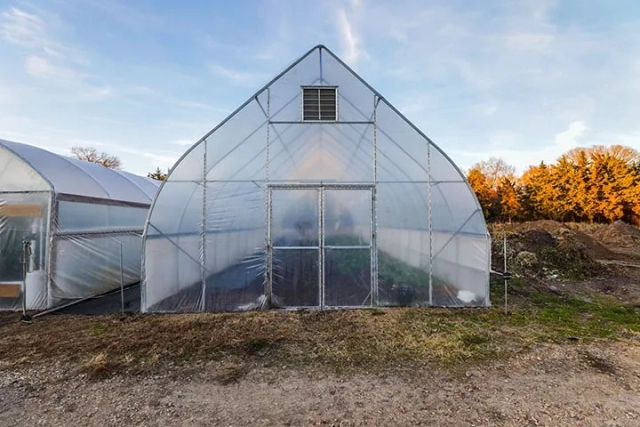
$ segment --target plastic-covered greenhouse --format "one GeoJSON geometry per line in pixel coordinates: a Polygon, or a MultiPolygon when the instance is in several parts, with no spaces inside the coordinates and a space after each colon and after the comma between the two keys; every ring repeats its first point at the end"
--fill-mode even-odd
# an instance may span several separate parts
{"type": "Polygon", "coordinates": [[[142,312],[238,311],[259,308],[336,308],[382,306],[489,306],[490,241],[481,207],[462,173],[435,144],[326,47],[319,45],[307,52],[187,151],[174,166],[153,203],[145,229],[142,292],[142,312]]]}
{"type": "Polygon", "coordinates": [[[19,143],[0,140],[0,309],[13,310],[17,309],[40,310],[55,307],[67,302],[93,296],[126,285],[139,282],[142,250],[142,233],[149,207],[159,186],[156,181],[88,162],[57,155],[42,149],[19,143]]]}

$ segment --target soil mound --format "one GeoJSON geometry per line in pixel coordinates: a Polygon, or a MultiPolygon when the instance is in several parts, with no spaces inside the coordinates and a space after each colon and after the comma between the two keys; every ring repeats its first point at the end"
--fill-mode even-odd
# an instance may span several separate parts
{"type": "Polygon", "coordinates": [[[640,229],[624,222],[620,220],[599,229],[594,235],[597,239],[605,243],[619,247],[634,247],[640,245],[640,229]]]}
{"type": "MultiPolygon", "coordinates": [[[[603,267],[597,260],[611,258],[612,254],[610,250],[593,238],[577,229],[554,221],[545,220],[512,225],[506,227],[507,237],[507,259],[510,270],[516,273],[547,279],[569,280],[584,279],[600,273],[603,267]]],[[[502,238],[504,230],[495,230],[493,237],[493,268],[500,271],[503,269],[503,242],[502,238]]]]}

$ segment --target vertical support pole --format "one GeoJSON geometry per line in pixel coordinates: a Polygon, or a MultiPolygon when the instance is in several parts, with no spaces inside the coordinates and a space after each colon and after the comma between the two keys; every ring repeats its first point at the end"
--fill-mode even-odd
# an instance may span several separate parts
{"type": "Polygon", "coordinates": [[[371,277],[371,306],[379,306],[379,300],[378,265],[377,236],[377,107],[381,99],[374,94],[373,128],[373,144],[372,163],[373,171],[373,187],[371,191],[371,277]]]}
{"type": "Polygon", "coordinates": [[[318,224],[319,228],[318,235],[318,261],[319,271],[318,275],[319,283],[319,301],[320,309],[323,310],[325,306],[325,287],[324,260],[325,255],[324,234],[325,223],[324,220],[324,187],[321,185],[318,190],[318,224]]]}
{"type": "Polygon", "coordinates": [[[272,211],[273,189],[269,186],[270,154],[270,129],[271,125],[270,104],[270,88],[267,88],[267,118],[266,141],[265,168],[265,204],[266,230],[265,241],[266,255],[265,264],[264,283],[265,303],[267,307],[273,306],[273,297],[272,280],[273,270],[272,225],[272,211]]]}
{"type": "Polygon", "coordinates": [[[204,143],[202,189],[203,193],[202,198],[202,204],[201,221],[202,225],[201,234],[201,251],[200,255],[201,277],[202,294],[201,297],[201,310],[202,312],[206,311],[206,246],[207,224],[207,150],[208,144],[206,140],[202,142],[204,143]]]}
{"type": "MultiPolygon", "coordinates": [[[[506,229],[504,230],[503,241],[503,247],[504,269],[504,273],[508,272],[507,271],[507,240],[506,229]]],[[[505,295],[504,293],[505,307],[505,315],[509,314],[508,313],[508,300],[507,302],[508,296],[507,292],[508,290],[508,279],[504,278],[504,289],[505,295]]]]}
{"type": "Polygon", "coordinates": [[[53,254],[54,244],[53,242],[54,228],[57,228],[57,203],[55,193],[51,191],[50,195],[47,216],[46,246],[45,260],[46,258],[46,269],[45,273],[46,277],[47,308],[51,308],[53,304],[51,288],[52,284],[53,270],[53,254]]]}
{"type": "Polygon", "coordinates": [[[26,316],[26,311],[27,289],[27,277],[29,266],[29,262],[31,249],[30,246],[30,242],[23,240],[22,243],[22,255],[21,262],[23,266],[23,277],[22,300],[22,312],[23,320],[26,316]]]}
{"type": "Polygon", "coordinates": [[[125,312],[124,295],[124,282],[123,261],[123,244],[121,241],[117,241],[119,242],[120,256],[120,280],[121,302],[121,312],[123,316],[125,312]]]}
{"type": "Polygon", "coordinates": [[[320,85],[322,85],[324,81],[323,78],[323,73],[322,54],[322,48],[320,48],[319,51],[319,75],[320,85]]]}
{"type": "Polygon", "coordinates": [[[429,295],[429,305],[433,307],[433,237],[432,214],[432,186],[431,163],[431,143],[427,143],[427,183],[428,187],[427,196],[428,223],[429,245],[428,279],[429,295]]]}
{"type": "Polygon", "coordinates": [[[273,189],[267,185],[266,190],[266,223],[267,221],[266,230],[266,243],[265,287],[264,291],[268,307],[272,305],[273,292],[272,291],[272,271],[273,267],[272,262],[273,257],[272,236],[272,209],[273,189]]]}
{"type": "Polygon", "coordinates": [[[26,314],[27,306],[26,302],[27,296],[27,276],[29,269],[29,263],[32,256],[32,250],[31,241],[23,240],[22,243],[23,251],[22,255],[20,259],[23,265],[23,277],[22,300],[22,309],[21,322],[31,322],[31,317],[26,314]]]}

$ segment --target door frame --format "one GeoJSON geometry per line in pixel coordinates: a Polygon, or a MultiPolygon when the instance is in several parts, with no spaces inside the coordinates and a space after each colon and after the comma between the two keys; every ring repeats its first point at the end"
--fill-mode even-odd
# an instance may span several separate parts
{"type": "Polygon", "coordinates": [[[265,294],[269,306],[273,306],[273,280],[273,249],[294,249],[287,247],[279,248],[273,244],[273,191],[310,190],[316,190],[318,199],[318,247],[300,247],[295,249],[318,250],[318,274],[319,304],[315,306],[287,306],[278,308],[291,310],[306,309],[328,309],[361,308],[365,306],[326,306],[325,301],[325,258],[327,249],[370,249],[370,292],[366,299],[370,300],[370,306],[374,307],[378,305],[378,286],[377,253],[376,188],[374,184],[352,183],[269,183],[267,187],[266,214],[266,253],[265,280],[265,294]],[[326,246],[324,241],[325,235],[325,209],[324,198],[325,190],[352,191],[370,191],[370,242],[368,246],[326,246]]]}

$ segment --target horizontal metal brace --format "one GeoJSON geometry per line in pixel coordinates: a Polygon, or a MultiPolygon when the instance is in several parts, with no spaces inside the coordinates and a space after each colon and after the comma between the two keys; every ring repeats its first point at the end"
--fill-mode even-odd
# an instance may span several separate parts
{"type": "Polygon", "coordinates": [[[106,229],[86,230],[72,230],[60,231],[53,233],[53,237],[67,238],[72,237],[95,236],[120,235],[138,235],[142,236],[143,232],[142,228],[118,228],[120,229],[104,230],[106,229]]]}
{"type": "Polygon", "coordinates": [[[369,190],[376,186],[373,184],[345,183],[301,183],[273,184],[271,183],[267,186],[275,190],[309,189],[318,189],[322,188],[326,189],[345,190],[352,190],[356,189],[369,190]]]}
{"type": "Polygon", "coordinates": [[[347,125],[370,125],[374,123],[373,121],[343,121],[321,120],[317,120],[315,121],[269,121],[270,124],[275,125],[280,125],[278,124],[287,125],[293,125],[297,124],[306,125],[320,125],[324,124],[329,125],[338,125],[342,124],[347,125]]]}
{"type": "Polygon", "coordinates": [[[320,249],[318,246],[273,246],[272,248],[275,250],[316,250],[316,251],[320,249]]]}
{"type": "MultiPolygon", "coordinates": [[[[430,184],[434,185],[445,184],[466,184],[462,179],[458,180],[379,180],[375,183],[380,184],[430,184]]],[[[205,183],[251,183],[258,186],[267,182],[266,180],[260,179],[207,179],[205,183]]],[[[374,181],[354,181],[342,183],[338,181],[334,181],[336,185],[367,185],[374,186],[374,181]]],[[[297,185],[308,184],[304,181],[293,182],[285,180],[269,180],[269,183],[273,184],[288,185],[297,185]]],[[[204,180],[172,180],[168,183],[185,183],[202,184],[204,180]]],[[[318,185],[316,184],[311,184],[315,181],[308,180],[309,185],[318,185]]],[[[325,187],[330,182],[326,182],[325,187]]]]}
{"type": "Polygon", "coordinates": [[[339,246],[325,245],[324,247],[325,249],[338,250],[356,250],[360,249],[364,250],[365,249],[370,250],[372,246],[339,246]]]}
{"type": "Polygon", "coordinates": [[[13,191],[0,191],[0,195],[7,194],[48,194],[53,193],[53,190],[39,190],[35,191],[25,190],[17,190],[13,191]]]}

